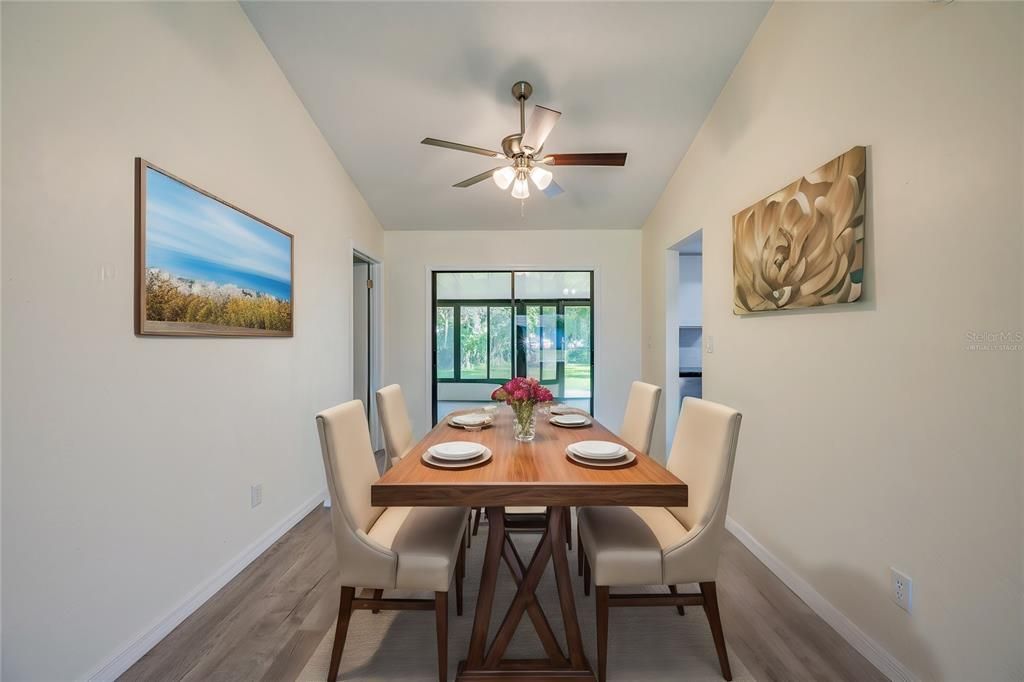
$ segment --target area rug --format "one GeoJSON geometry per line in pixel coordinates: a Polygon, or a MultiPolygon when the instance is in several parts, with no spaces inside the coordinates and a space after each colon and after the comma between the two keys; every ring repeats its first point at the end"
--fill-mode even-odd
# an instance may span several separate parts
{"type": "MultiPolygon", "coordinates": [[[[613,608],[610,613],[608,676],[611,681],[650,682],[672,679],[694,682],[721,682],[722,678],[708,622],[701,607],[687,607],[685,616],[679,616],[674,607],[658,608],[613,608]]],[[[398,611],[382,612],[356,611],[352,617],[341,666],[340,680],[376,681],[393,680],[430,682],[437,679],[434,612],[398,611]]],[[[487,530],[483,526],[467,555],[464,616],[455,616],[454,589],[449,592],[449,680],[455,677],[457,665],[467,652],[487,530]]],[[[595,597],[583,597],[582,580],[576,576],[576,551],[570,553],[576,603],[588,660],[596,667],[595,597]]],[[[299,682],[323,682],[327,676],[334,633],[333,624],[298,677],[299,682]]],[[[539,658],[545,655],[528,617],[524,617],[505,656],[509,658],[539,658]]],[[[543,608],[565,651],[564,635],[553,574],[550,564],[537,594],[543,608]]],[[[511,575],[503,564],[499,578],[490,634],[492,638],[515,592],[511,575]]],[[[532,554],[538,535],[516,534],[512,537],[524,559],[532,554]]],[[[734,681],[755,680],[731,648],[729,652],[734,681]]],[[[390,592],[385,597],[409,596],[413,594],[390,592]]]]}

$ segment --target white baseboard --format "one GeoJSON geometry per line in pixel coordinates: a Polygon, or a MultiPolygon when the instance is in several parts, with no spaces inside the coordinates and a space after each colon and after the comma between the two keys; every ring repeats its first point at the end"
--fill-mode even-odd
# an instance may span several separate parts
{"type": "Polygon", "coordinates": [[[87,676],[89,681],[102,682],[115,680],[223,587],[315,508],[323,503],[327,493],[326,488],[302,504],[279,523],[266,532],[203,584],[197,588],[177,606],[124,647],[107,662],[87,676]]]}
{"type": "Polygon", "coordinates": [[[828,601],[805,580],[782,562],[731,517],[726,518],[726,528],[774,574],[855,649],[869,661],[883,674],[894,682],[915,682],[916,678],[904,665],[878,643],[861,630],[858,626],[828,601]]]}

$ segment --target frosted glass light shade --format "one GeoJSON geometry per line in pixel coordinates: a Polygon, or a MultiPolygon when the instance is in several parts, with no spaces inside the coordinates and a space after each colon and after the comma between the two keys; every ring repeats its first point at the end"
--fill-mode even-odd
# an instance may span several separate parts
{"type": "Polygon", "coordinates": [[[518,199],[524,199],[529,197],[529,190],[528,183],[525,177],[515,179],[511,195],[512,197],[518,199]]]}
{"type": "Polygon", "coordinates": [[[503,190],[507,189],[512,183],[515,178],[515,170],[510,166],[506,166],[495,171],[492,176],[497,186],[503,190]]]}
{"type": "Polygon", "coordinates": [[[544,190],[549,186],[554,175],[549,171],[538,166],[534,166],[530,171],[530,178],[539,190],[544,190]]]}

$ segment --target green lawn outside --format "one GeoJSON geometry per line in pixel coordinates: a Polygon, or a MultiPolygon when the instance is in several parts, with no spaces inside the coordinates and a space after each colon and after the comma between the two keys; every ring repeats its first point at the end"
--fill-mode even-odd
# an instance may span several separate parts
{"type": "MultiPolygon", "coordinates": [[[[565,386],[566,396],[582,397],[590,395],[591,385],[591,369],[589,365],[579,364],[565,364],[565,386]]],[[[461,371],[461,378],[467,380],[478,380],[487,378],[487,369],[485,364],[463,367],[461,371]]],[[[498,377],[500,372],[506,379],[511,372],[511,368],[507,366],[501,366],[493,365],[491,374],[498,377]]],[[[502,382],[502,378],[494,378],[496,384],[502,382]]]]}
{"type": "Polygon", "coordinates": [[[565,388],[567,396],[589,396],[591,388],[591,369],[589,365],[573,364],[565,364],[565,388]]]}

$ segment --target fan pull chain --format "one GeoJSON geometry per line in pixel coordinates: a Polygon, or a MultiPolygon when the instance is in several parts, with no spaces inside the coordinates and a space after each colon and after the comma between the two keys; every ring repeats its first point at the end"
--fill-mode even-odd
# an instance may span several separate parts
{"type": "Polygon", "coordinates": [[[521,218],[525,218],[525,199],[521,199],[521,218]]]}

